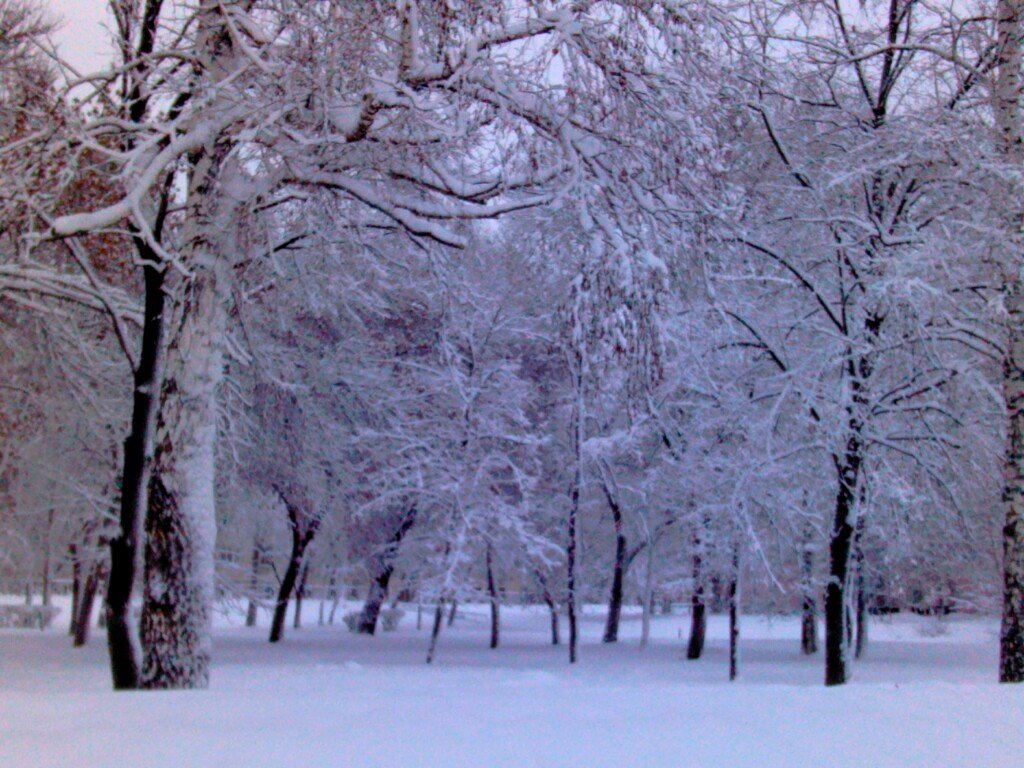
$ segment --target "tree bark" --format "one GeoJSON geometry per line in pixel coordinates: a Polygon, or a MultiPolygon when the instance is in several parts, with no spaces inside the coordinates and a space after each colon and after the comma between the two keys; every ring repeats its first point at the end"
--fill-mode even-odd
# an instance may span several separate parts
{"type": "Polygon", "coordinates": [[[801,650],[804,655],[814,655],[817,651],[817,603],[814,582],[814,561],[813,530],[812,526],[807,526],[804,531],[801,547],[801,581],[802,603],[801,626],[801,650]]]}
{"type": "MultiPolygon", "coordinates": [[[[1007,338],[1003,364],[1003,395],[1007,418],[1007,435],[1004,465],[1004,491],[1005,519],[1002,536],[1003,550],[1003,599],[1000,640],[999,681],[1006,683],[1024,682],[1024,283],[1024,256],[1021,252],[1024,215],[1018,199],[1008,218],[1008,241],[1011,251],[1003,278],[1004,303],[1007,314],[1007,338]]],[[[1022,85],[1021,39],[1024,4],[1021,0],[999,0],[997,7],[997,42],[1000,53],[994,91],[994,112],[1001,139],[1000,150],[1011,168],[1017,172],[1024,164],[1024,137],[1019,104],[1022,85]]]]}
{"type": "Polygon", "coordinates": [[[837,685],[846,683],[849,675],[847,652],[847,612],[846,589],[848,583],[850,554],[854,529],[852,522],[854,495],[860,463],[859,437],[851,437],[844,463],[837,465],[839,485],[830,541],[829,581],[826,587],[825,602],[826,685],[837,685]]]}
{"type": "Polygon", "coordinates": [[[262,547],[258,537],[254,541],[251,558],[251,566],[248,603],[245,624],[246,627],[256,627],[258,616],[258,609],[257,596],[259,588],[259,571],[263,558],[262,547]]]}
{"type": "Polygon", "coordinates": [[[146,581],[141,626],[143,650],[142,688],[204,688],[208,685],[211,648],[211,617],[214,594],[215,498],[216,389],[223,376],[223,346],[226,329],[226,313],[215,271],[197,263],[192,277],[182,286],[183,296],[178,308],[177,331],[168,349],[149,498],[149,512],[146,522],[146,581]]]}
{"type": "Polygon", "coordinates": [[[269,639],[271,643],[279,642],[283,637],[288,603],[299,577],[306,548],[312,537],[308,532],[300,530],[300,512],[293,507],[289,506],[289,515],[292,531],[292,546],[287,567],[281,580],[276,598],[269,639]]]}
{"type": "Polygon", "coordinates": [[[304,561],[295,589],[295,608],[293,625],[293,629],[297,630],[301,628],[301,617],[302,607],[306,594],[306,588],[309,570],[309,558],[304,561]]]}
{"type": "Polygon", "coordinates": [[[435,657],[444,617],[444,598],[441,598],[436,606],[430,641],[426,661],[427,664],[431,664],[435,657]]]}
{"type": "Polygon", "coordinates": [[[488,543],[485,553],[487,586],[491,612],[491,618],[490,649],[498,648],[500,637],[500,604],[493,565],[492,546],[488,543]]]}
{"type": "Polygon", "coordinates": [[[388,542],[385,549],[376,560],[376,574],[371,583],[357,626],[358,633],[373,635],[376,629],[380,611],[387,597],[397,555],[402,541],[415,522],[416,516],[416,507],[410,507],[388,542]]]}
{"type": "Polygon", "coordinates": [[[704,650],[706,631],[706,608],[704,596],[703,563],[703,549],[702,532],[700,526],[695,526],[693,536],[692,572],[693,584],[691,599],[691,622],[687,653],[687,658],[693,660],[700,658],[704,650]]]}
{"type": "Polygon", "coordinates": [[[80,598],[82,586],[82,571],[81,562],[76,544],[73,543],[69,545],[69,556],[71,563],[72,574],[71,591],[71,603],[69,627],[69,636],[75,637],[77,623],[79,612],[80,598]]]}
{"type": "Polygon", "coordinates": [[[48,510],[42,572],[42,605],[49,608],[51,604],[51,572],[52,566],[51,562],[52,532],[55,516],[55,509],[48,510]]]}
{"type": "Polygon", "coordinates": [[[73,639],[73,647],[81,647],[87,643],[90,632],[91,619],[96,596],[101,582],[105,574],[105,569],[102,563],[95,563],[91,568],[83,586],[75,624],[75,633],[73,639]]]}
{"type": "Polygon", "coordinates": [[[612,512],[615,535],[615,550],[613,566],[613,575],[610,592],[608,610],[604,632],[602,639],[603,643],[617,643],[622,607],[627,542],[624,532],[622,510],[611,490],[605,482],[603,486],[607,501],[612,512]]]}
{"type": "Polygon", "coordinates": [[[134,689],[140,687],[141,651],[130,604],[139,576],[142,572],[144,531],[160,397],[163,382],[165,319],[164,269],[160,267],[158,257],[141,237],[135,237],[135,245],[143,265],[144,289],[144,312],[140,354],[134,375],[131,427],[124,443],[118,533],[110,539],[110,570],[106,598],[107,640],[114,688],[118,690],[134,689]]]}
{"type": "Polygon", "coordinates": [[[853,598],[854,604],[854,659],[861,658],[866,649],[868,639],[865,559],[863,547],[863,539],[865,515],[860,513],[855,530],[855,551],[854,558],[856,570],[855,575],[855,585],[853,598]]]}
{"type": "Polygon", "coordinates": [[[566,606],[569,630],[569,663],[574,664],[578,659],[578,641],[579,637],[577,612],[578,608],[577,583],[578,519],[584,483],[584,459],[583,450],[585,439],[586,407],[586,394],[585,390],[586,378],[585,367],[587,362],[585,349],[578,347],[572,351],[573,365],[573,381],[575,398],[572,416],[572,433],[574,456],[573,480],[570,492],[570,506],[567,523],[566,564],[567,579],[566,606]]]}
{"type": "Polygon", "coordinates": [[[732,570],[728,590],[729,618],[729,681],[735,680],[738,674],[739,652],[739,640],[740,578],[740,547],[738,541],[733,545],[732,562],[732,570]]]}

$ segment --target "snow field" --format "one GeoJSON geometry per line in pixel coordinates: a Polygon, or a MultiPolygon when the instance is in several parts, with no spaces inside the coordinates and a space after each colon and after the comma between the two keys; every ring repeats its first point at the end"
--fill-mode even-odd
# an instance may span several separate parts
{"type": "MultiPolygon", "coordinates": [[[[454,627],[445,630],[436,664],[424,665],[428,612],[418,633],[412,605],[399,631],[372,638],[350,635],[343,626],[303,628],[275,647],[265,642],[266,622],[255,630],[240,627],[236,615],[218,615],[213,679],[209,692],[110,693],[103,637],[97,634],[86,649],[72,650],[60,622],[44,633],[10,630],[0,632],[0,759],[4,767],[151,766],[388,766],[580,766],[1020,766],[1024,755],[1024,688],[995,685],[997,621],[978,618],[931,619],[909,615],[874,621],[869,655],[856,665],[854,683],[834,690],[821,687],[822,659],[799,656],[797,618],[744,617],[740,681],[727,683],[725,617],[711,617],[707,657],[693,663],[682,659],[687,616],[656,616],[649,649],[638,651],[639,621],[635,612],[626,613],[619,645],[600,645],[601,613],[596,607],[586,612],[580,665],[568,667],[564,647],[550,647],[545,610],[505,607],[502,649],[488,650],[486,607],[463,607],[454,627]]],[[[308,621],[315,625],[318,605],[312,601],[303,609],[308,621]]]]}

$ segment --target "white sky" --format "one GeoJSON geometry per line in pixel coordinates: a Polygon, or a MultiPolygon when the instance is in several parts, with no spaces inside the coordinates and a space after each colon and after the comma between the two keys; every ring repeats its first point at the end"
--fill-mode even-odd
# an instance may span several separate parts
{"type": "Polygon", "coordinates": [[[105,27],[109,20],[107,0],[44,0],[43,4],[49,17],[60,24],[53,39],[60,52],[78,71],[87,72],[102,68],[108,63],[111,52],[109,25],[105,27]]]}

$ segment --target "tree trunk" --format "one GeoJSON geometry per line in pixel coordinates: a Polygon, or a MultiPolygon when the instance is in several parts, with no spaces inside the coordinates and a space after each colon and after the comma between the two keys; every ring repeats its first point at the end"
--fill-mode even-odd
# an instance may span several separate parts
{"type": "Polygon", "coordinates": [[[574,364],[573,379],[575,399],[572,416],[572,432],[574,456],[573,482],[570,491],[570,506],[567,524],[566,558],[567,578],[566,607],[569,630],[569,657],[570,665],[578,661],[578,607],[577,584],[578,519],[584,483],[584,459],[583,450],[586,428],[586,395],[585,390],[586,378],[585,367],[587,362],[585,349],[577,348],[573,351],[574,364]]]}
{"type": "Polygon", "coordinates": [[[301,617],[302,605],[306,595],[306,588],[309,570],[309,561],[307,558],[302,567],[295,591],[295,608],[293,625],[293,629],[297,630],[301,628],[301,617]]]}
{"type": "Polygon", "coordinates": [[[223,346],[226,330],[226,313],[214,271],[196,263],[193,276],[184,284],[177,333],[169,345],[149,498],[149,514],[147,519],[146,580],[141,626],[144,655],[141,685],[146,688],[203,688],[208,685],[211,648],[211,617],[214,594],[215,498],[215,447],[217,432],[216,389],[223,376],[223,346]]]}
{"type": "Polygon", "coordinates": [[[494,649],[498,648],[500,636],[500,605],[498,592],[494,573],[492,547],[488,544],[486,550],[486,569],[487,587],[491,612],[491,621],[490,648],[494,649]]]}
{"type": "MultiPolygon", "coordinates": [[[[1007,221],[1010,262],[1003,273],[1004,303],[1007,314],[1007,338],[1003,366],[1003,394],[1007,417],[1007,438],[1004,465],[1004,489],[1005,521],[1003,529],[1003,604],[1000,639],[999,681],[1006,683],[1024,682],[1024,300],[1022,240],[1024,214],[1017,199],[1007,221]]],[[[999,0],[996,11],[999,56],[994,93],[994,111],[1001,138],[1000,149],[1012,170],[1017,171],[1024,165],[1024,136],[1019,103],[1022,84],[1021,37],[1024,3],[1019,0],[999,0]]]]}
{"type": "Polygon", "coordinates": [[[143,564],[143,540],[149,489],[164,363],[165,305],[164,270],[158,266],[158,257],[141,237],[135,237],[135,246],[143,265],[144,289],[144,309],[141,348],[135,373],[130,431],[124,442],[118,532],[110,540],[110,572],[105,603],[108,649],[114,688],[120,690],[134,689],[140,686],[141,651],[130,604],[143,564]]]}
{"type": "Polygon", "coordinates": [[[426,663],[431,664],[435,657],[439,638],[441,631],[444,615],[444,598],[441,598],[436,607],[431,636],[426,659],[426,663]]]}
{"type": "Polygon", "coordinates": [[[849,572],[850,553],[854,531],[852,518],[855,513],[853,508],[854,496],[860,462],[859,438],[851,437],[844,463],[837,467],[839,486],[830,540],[829,580],[826,587],[825,602],[826,685],[837,685],[846,683],[849,675],[847,652],[847,621],[848,615],[846,595],[849,572]]]}
{"type": "Polygon", "coordinates": [[[817,651],[817,604],[814,581],[814,561],[813,528],[808,525],[804,530],[801,548],[801,581],[802,603],[801,628],[801,650],[804,655],[814,655],[817,651]]]}
{"type": "Polygon", "coordinates": [[[100,584],[105,574],[103,563],[96,563],[91,567],[82,589],[78,615],[75,621],[75,632],[73,640],[73,647],[83,647],[87,642],[89,637],[91,620],[96,595],[100,584]]]}
{"type": "Polygon", "coordinates": [[[700,658],[704,650],[706,631],[706,609],[704,596],[703,563],[703,544],[700,527],[695,526],[693,536],[692,575],[693,583],[691,601],[691,622],[687,653],[687,658],[693,660],[700,658]]]}
{"type": "Polygon", "coordinates": [[[298,580],[305,548],[301,535],[296,532],[293,536],[293,544],[287,567],[280,583],[276,599],[269,638],[269,642],[274,643],[279,642],[283,637],[287,609],[289,601],[298,580]]]}
{"type": "Polygon", "coordinates": [[[337,582],[337,567],[332,567],[330,573],[328,588],[328,598],[331,603],[328,619],[328,624],[333,627],[336,612],[340,599],[340,595],[337,582]]]}
{"type": "Polygon", "coordinates": [[[854,657],[859,660],[866,649],[868,639],[865,561],[863,546],[863,538],[865,515],[860,513],[855,530],[855,553],[854,557],[856,569],[855,575],[854,604],[853,614],[855,627],[854,644],[854,657]]]}
{"type": "MultiPolygon", "coordinates": [[[[415,522],[416,516],[416,506],[408,509],[400,524],[395,530],[385,549],[376,559],[376,572],[367,595],[357,628],[358,633],[374,635],[380,611],[387,597],[390,580],[393,574],[396,557],[402,541],[415,522]]],[[[449,620],[449,626],[454,619],[453,615],[449,620]]]]}
{"type": "Polygon", "coordinates": [[[551,634],[551,641],[552,645],[556,646],[560,644],[559,618],[557,605],[550,595],[546,593],[544,599],[549,610],[551,634]]]}
{"type": "Polygon", "coordinates": [[[449,610],[447,621],[447,626],[450,627],[454,624],[457,614],[457,608],[458,604],[457,600],[453,599],[449,610]]]}
{"type": "Polygon", "coordinates": [[[248,603],[245,624],[246,627],[256,627],[258,616],[258,608],[257,597],[259,589],[259,570],[263,559],[262,546],[258,536],[254,541],[251,559],[251,565],[248,603]]]}
{"type": "Polygon", "coordinates": [[[642,602],[642,614],[640,647],[641,651],[648,646],[650,637],[650,627],[654,596],[654,563],[656,540],[651,540],[648,548],[642,602]]]}
{"type": "Polygon", "coordinates": [[[738,541],[734,543],[732,557],[732,570],[728,590],[729,624],[729,681],[735,680],[738,674],[739,652],[739,633],[740,583],[740,546],[738,541]]]}
{"type": "Polygon", "coordinates": [[[69,558],[71,562],[72,575],[71,590],[71,603],[69,627],[69,636],[75,637],[77,623],[79,612],[80,598],[82,586],[82,570],[77,545],[73,543],[69,545],[69,558]]]}
{"type": "Polygon", "coordinates": [[[622,607],[625,566],[627,543],[623,528],[622,510],[613,495],[610,488],[605,484],[604,488],[607,500],[612,511],[616,540],[612,579],[606,623],[602,639],[603,643],[617,643],[622,607]]]}
{"type": "Polygon", "coordinates": [[[52,537],[52,532],[55,516],[55,510],[52,509],[48,511],[43,558],[42,577],[42,605],[49,608],[51,604],[51,570],[52,566],[51,559],[52,537]]]}

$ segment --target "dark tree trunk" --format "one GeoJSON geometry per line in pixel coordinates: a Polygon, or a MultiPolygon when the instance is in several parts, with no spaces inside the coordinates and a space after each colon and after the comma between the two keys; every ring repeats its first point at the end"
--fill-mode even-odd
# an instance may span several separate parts
{"type": "Polygon", "coordinates": [[[551,629],[551,644],[556,646],[560,644],[559,621],[558,610],[557,605],[548,591],[545,590],[543,599],[549,609],[551,629]]]}
{"type": "Polygon", "coordinates": [[[318,531],[320,518],[305,514],[303,510],[289,502],[285,494],[275,486],[278,495],[285,505],[288,516],[292,539],[292,545],[288,564],[280,583],[273,613],[269,643],[279,642],[283,638],[286,615],[289,600],[297,585],[303,565],[303,560],[306,550],[318,531]]]}
{"type": "Polygon", "coordinates": [[[263,559],[262,546],[258,536],[254,541],[251,559],[251,565],[248,603],[245,624],[246,627],[257,627],[258,609],[257,597],[259,589],[259,571],[263,559]]]}
{"type": "Polygon", "coordinates": [[[93,609],[98,589],[105,574],[103,563],[96,563],[91,568],[83,586],[78,609],[78,614],[75,621],[75,633],[73,639],[73,647],[79,647],[84,646],[88,640],[93,609]]]}
{"type": "Polygon", "coordinates": [[[55,510],[50,509],[48,513],[47,518],[42,574],[42,605],[49,608],[51,604],[51,570],[52,566],[51,561],[52,532],[55,516],[55,510]]]}
{"type": "Polygon", "coordinates": [[[447,626],[450,627],[454,624],[457,614],[457,608],[458,604],[457,600],[452,599],[449,611],[447,621],[447,626]]]}
{"type": "Polygon", "coordinates": [[[134,689],[140,686],[140,651],[131,611],[130,601],[140,573],[144,554],[142,545],[149,482],[162,381],[165,301],[164,274],[156,254],[141,238],[136,237],[136,248],[143,261],[144,287],[144,311],[141,350],[134,377],[131,427],[124,446],[118,533],[110,540],[110,571],[106,599],[108,649],[114,688],[119,690],[134,689]]]}
{"type": "Polygon", "coordinates": [[[567,575],[566,607],[569,632],[569,657],[570,665],[578,661],[578,616],[577,575],[578,521],[584,477],[584,465],[583,446],[585,438],[585,407],[586,397],[585,388],[586,380],[584,369],[586,358],[582,350],[576,348],[574,352],[575,369],[573,379],[576,398],[572,416],[572,426],[574,457],[574,474],[570,494],[570,506],[567,523],[566,561],[567,575]]]}
{"type": "Polygon", "coordinates": [[[307,558],[302,567],[295,591],[295,611],[294,615],[293,628],[297,630],[301,628],[301,617],[302,605],[306,595],[306,589],[309,571],[309,561],[307,558]]]}
{"type": "Polygon", "coordinates": [[[605,495],[612,512],[616,539],[615,553],[613,567],[613,576],[610,593],[608,610],[604,632],[602,639],[603,643],[617,643],[622,608],[624,575],[626,564],[627,543],[623,528],[622,510],[610,488],[604,483],[605,495]]]}
{"type": "Polygon", "coordinates": [[[492,547],[488,544],[486,550],[486,569],[487,587],[491,612],[491,621],[490,648],[495,649],[498,647],[500,638],[500,605],[499,596],[494,573],[492,547]]]}
{"type": "Polygon", "coordinates": [[[801,550],[801,580],[802,602],[801,633],[801,650],[804,655],[814,655],[817,651],[817,603],[814,585],[814,550],[812,542],[813,530],[809,525],[805,530],[801,550]]]}
{"type": "MultiPolygon", "coordinates": [[[[415,522],[416,516],[416,507],[410,507],[394,532],[385,549],[376,559],[376,574],[371,583],[357,627],[358,633],[373,635],[376,629],[380,611],[387,597],[390,583],[394,570],[395,561],[402,541],[415,522]]],[[[452,616],[449,620],[449,624],[454,620],[452,616]]]]}
{"type": "Polygon", "coordinates": [[[78,553],[78,548],[73,542],[69,547],[69,555],[71,562],[72,575],[71,592],[71,603],[69,627],[69,636],[75,637],[77,623],[79,612],[80,598],[82,586],[82,565],[78,553]]]}
{"type": "Polygon", "coordinates": [[[442,597],[439,601],[436,607],[428,651],[426,659],[426,663],[431,664],[435,657],[444,617],[444,600],[442,597]]]}
{"type": "Polygon", "coordinates": [[[332,567],[330,576],[328,596],[331,601],[331,607],[327,623],[333,627],[337,608],[340,602],[340,593],[337,582],[337,569],[332,567]]]}
{"type": "MultiPolygon", "coordinates": [[[[847,438],[843,456],[834,458],[837,475],[838,489],[830,534],[829,557],[829,577],[825,594],[825,684],[829,686],[845,684],[849,677],[847,627],[848,611],[847,590],[849,583],[851,558],[857,522],[856,502],[864,456],[864,420],[868,411],[867,384],[871,376],[872,366],[870,359],[865,354],[854,358],[851,353],[847,365],[847,373],[850,382],[851,402],[847,409],[847,438]]],[[[870,339],[876,340],[883,320],[882,316],[871,314],[865,319],[865,331],[870,339]]]]}
{"type": "Polygon", "coordinates": [[[847,634],[848,610],[846,596],[846,591],[849,575],[850,554],[854,532],[853,515],[854,495],[860,463],[860,448],[859,439],[851,437],[844,463],[837,467],[839,478],[839,488],[830,541],[829,581],[826,587],[825,600],[826,685],[840,685],[848,681],[847,634]]]}
{"type": "Polygon", "coordinates": [[[863,541],[865,522],[865,516],[863,512],[859,515],[855,529],[854,556],[855,569],[855,586],[853,598],[854,606],[853,616],[855,625],[854,646],[854,657],[859,659],[866,650],[868,639],[865,558],[863,546],[863,541]]]}
{"type": "Polygon", "coordinates": [[[735,680],[738,674],[739,646],[740,570],[740,548],[738,542],[734,544],[732,556],[732,570],[728,588],[729,628],[729,681],[735,680]]]}
{"type": "Polygon", "coordinates": [[[576,580],[577,523],[580,489],[580,479],[578,469],[571,497],[571,503],[568,521],[568,541],[566,550],[567,572],[567,585],[566,608],[569,632],[569,660],[571,664],[576,663],[578,656],[578,628],[577,613],[576,580]]]}
{"type": "Polygon", "coordinates": [[[289,561],[281,581],[276,598],[269,639],[271,643],[279,642],[283,637],[288,603],[297,583],[302,562],[305,546],[301,541],[301,537],[293,537],[293,546],[289,561]]]}
{"type": "Polygon", "coordinates": [[[700,527],[695,527],[693,537],[692,573],[693,583],[691,602],[691,622],[687,654],[687,658],[693,660],[700,658],[704,649],[706,633],[706,610],[704,592],[703,565],[703,549],[702,532],[700,527]]]}

